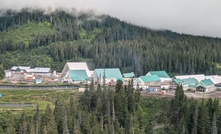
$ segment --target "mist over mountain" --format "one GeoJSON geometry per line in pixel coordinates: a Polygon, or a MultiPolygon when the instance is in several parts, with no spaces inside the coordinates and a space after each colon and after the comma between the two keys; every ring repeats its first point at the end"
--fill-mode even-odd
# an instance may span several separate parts
{"type": "Polygon", "coordinates": [[[20,12],[12,10],[5,10],[0,19],[0,62],[6,70],[15,65],[26,65],[34,67],[38,66],[45,67],[49,67],[60,72],[67,61],[86,61],[89,65],[91,69],[102,67],[118,67],[124,72],[134,71],[138,75],[142,75],[151,70],[164,70],[172,74],[193,74],[197,73],[214,74],[220,74],[221,54],[219,50],[221,50],[221,40],[218,38],[214,38],[199,36],[194,36],[183,34],[179,34],[166,30],[161,31],[153,30],[128,23],[107,15],[96,15],[92,12],[79,12],[76,10],[57,10],[50,12],[44,10],[25,8],[20,11],[20,12]]]}
{"type": "Polygon", "coordinates": [[[221,37],[221,33],[219,29],[221,29],[221,24],[220,26],[221,19],[220,15],[221,11],[220,4],[221,6],[221,0],[193,0],[195,1],[189,0],[182,1],[172,0],[167,1],[163,0],[152,1],[150,0],[141,0],[137,1],[129,0],[123,0],[119,1],[115,0],[83,0],[79,1],[75,0],[48,0],[47,2],[44,0],[0,0],[0,9],[7,9],[20,10],[27,7],[42,9],[46,10],[51,11],[58,9],[63,8],[70,10],[74,8],[78,11],[92,11],[99,14],[107,14],[121,19],[130,23],[146,27],[153,29],[168,29],[180,33],[184,33],[196,35],[208,36],[217,37],[221,37]]]}

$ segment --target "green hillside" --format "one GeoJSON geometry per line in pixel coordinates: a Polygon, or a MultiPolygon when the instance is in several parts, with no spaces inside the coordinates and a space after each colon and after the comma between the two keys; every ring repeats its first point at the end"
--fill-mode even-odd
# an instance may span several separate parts
{"type": "Polygon", "coordinates": [[[0,32],[0,41],[5,40],[9,40],[15,43],[21,43],[21,42],[27,45],[28,45],[30,41],[31,41],[38,35],[51,35],[55,32],[54,31],[51,27],[50,29],[50,23],[48,22],[41,22],[39,23],[33,22],[30,23],[21,25],[16,26],[16,25],[13,27],[11,27],[7,30],[3,30],[5,31],[0,32]]]}
{"type": "Polygon", "coordinates": [[[212,74],[220,74],[221,54],[219,50],[221,50],[221,39],[217,38],[194,36],[182,34],[178,34],[167,30],[163,31],[154,31],[150,29],[129,24],[109,16],[98,16],[80,13],[76,16],[68,14],[62,11],[57,11],[50,14],[45,14],[41,11],[36,10],[31,12],[29,12],[24,9],[22,12],[16,13],[12,11],[6,11],[4,15],[0,19],[0,64],[3,64],[4,68],[8,69],[15,65],[28,65],[33,67],[38,66],[47,66],[58,71],[61,71],[66,61],[87,61],[91,69],[102,67],[118,67],[124,72],[129,72],[133,71],[138,75],[142,75],[151,70],[164,70],[172,74],[193,74],[197,73],[212,74]]]}

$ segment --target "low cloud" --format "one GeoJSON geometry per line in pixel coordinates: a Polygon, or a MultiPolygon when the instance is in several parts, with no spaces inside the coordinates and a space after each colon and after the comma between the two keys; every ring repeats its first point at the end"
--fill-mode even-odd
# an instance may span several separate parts
{"type": "Polygon", "coordinates": [[[52,11],[56,9],[63,8],[70,10],[75,9],[78,11],[93,11],[99,14],[108,14],[115,17],[120,18],[120,19],[134,24],[143,26],[154,29],[166,29],[174,31],[180,33],[184,33],[196,35],[210,36],[217,37],[221,37],[221,14],[221,7],[220,9],[221,1],[219,0],[187,0],[183,1],[173,0],[136,0],[138,1],[130,0],[68,0],[12,0],[0,0],[0,9],[11,9],[19,11],[23,8],[28,7],[37,9],[41,8],[47,11],[52,11]]]}

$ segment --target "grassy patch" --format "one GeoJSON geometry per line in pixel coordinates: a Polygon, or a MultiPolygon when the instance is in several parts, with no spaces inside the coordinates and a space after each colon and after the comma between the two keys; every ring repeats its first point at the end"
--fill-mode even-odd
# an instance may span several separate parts
{"type": "MultiPolygon", "coordinates": [[[[0,93],[4,96],[0,98],[0,103],[31,103],[39,105],[40,112],[43,114],[45,111],[46,106],[49,105],[52,107],[54,107],[54,103],[58,97],[60,97],[64,98],[64,100],[68,101],[67,98],[69,98],[71,96],[78,96],[78,92],[75,90],[0,90],[0,93]]],[[[29,115],[33,115],[35,111],[35,107],[1,107],[0,109],[0,113],[2,114],[19,115],[23,112],[27,113],[29,115]]]]}
{"type": "Polygon", "coordinates": [[[45,35],[49,35],[53,34],[54,30],[50,28],[50,24],[49,22],[45,22],[37,23],[31,22],[33,23],[23,24],[25,25],[20,25],[13,27],[12,27],[6,31],[0,32],[0,40],[10,40],[15,43],[19,43],[23,42],[24,44],[28,45],[29,42],[37,36],[35,35],[40,35],[44,34],[45,35]]]}

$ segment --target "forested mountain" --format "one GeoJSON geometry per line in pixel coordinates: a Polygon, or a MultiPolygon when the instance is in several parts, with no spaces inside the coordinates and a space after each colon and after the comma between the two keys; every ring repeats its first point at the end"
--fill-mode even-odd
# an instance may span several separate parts
{"type": "Polygon", "coordinates": [[[61,10],[50,13],[45,13],[44,11],[38,10],[23,9],[22,11],[18,12],[12,11],[10,10],[2,12],[2,16],[0,18],[0,63],[7,69],[14,65],[28,65],[33,67],[38,66],[46,66],[56,70],[61,71],[66,61],[86,61],[92,70],[95,67],[119,67],[122,71],[122,72],[133,71],[138,75],[142,75],[146,73],[150,70],[164,70],[170,73],[187,74],[203,73],[208,74],[220,74],[221,54],[221,39],[217,38],[203,37],[180,34],[165,30],[163,31],[157,31],[134,25],[119,20],[119,19],[104,15],[98,16],[87,13],[74,13],[76,14],[67,13],[61,10]]]}

